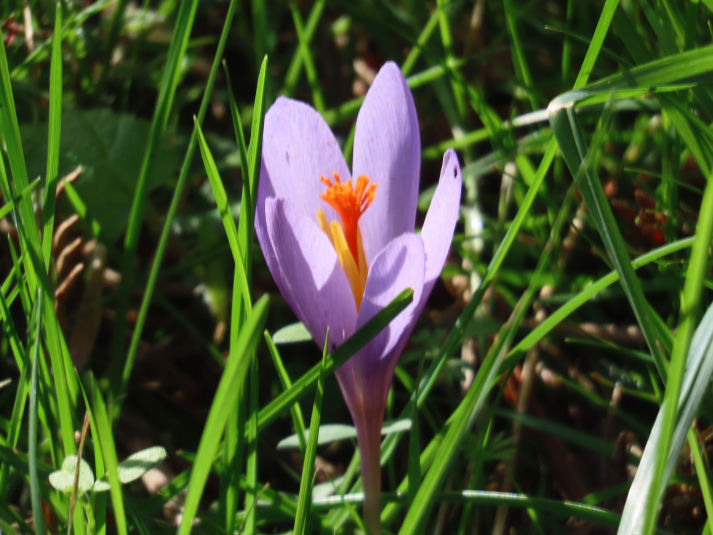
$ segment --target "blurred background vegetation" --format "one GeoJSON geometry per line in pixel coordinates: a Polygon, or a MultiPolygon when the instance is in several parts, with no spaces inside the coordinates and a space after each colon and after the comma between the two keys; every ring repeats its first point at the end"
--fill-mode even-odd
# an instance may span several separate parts
{"type": "MultiPolygon", "coordinates": [[[[294,527],[305,443],[290,435],[307,425],[316,378],[300,393],[289,385],[321,360],[278,293],[248,229],[250,206],[243,194],[255,178],[261,116],[279,94],[307,101],[325,116],[349,157],[359,102],[382,63],[394,59],[409,79],[419,116],[423,154],[419,225],[425,213],[446,147],[458,149],[464,180],[461,214],[449,260],[397,369],[386,418],[390,423],[384,449],[384,530],[388,533],[615,533],[624,513],[621,533],[653,533],[654,523],[667,533],[706,533],[713,500],[708,481],[712,410],[705,342],[691,344],[691,336],[711,298],[709,253],[713,206],[706,204],[713,161],[711,68],[712,1],[470,1],[198,1],[27,0],[1,3],[0,15],[6,57],[2,59],[3,189],[0,320],[0,532],[170,533],[198,518],[194,533],[287,532],[294,527]],[[79,445],[98,480],[105,471],[111,495],[73,483],[63,493],[47,479],[79,445]],[[251,299],[270,294],[270,314],[256,303],[254,315],[236,305],[234,255],[226,235],[226,212],[238,222],[251,299]],[[238,372],[234,408],[218,395],[242,334],[257,364],[238,372]],[[168,455],[144,459],[143,478],[117,487],[118,460],[159,444],[168,455]],[[626,498],[658,413],[665,431],[649,442],[653,457],[644,467],[657,478],[626,498]],[[30,213],[53,236],[41,249],[27,220],[30,213]],[[50,265],[46,282],[31,275],[33,253],[50,265]],[[207,163],[210,151],[227,201],[223,208],[207,163]],[[687,354],[693,383],[680,384],[687,354]],[[226,409],[217,427],[210,427],[212,410],[226,409]],[[239,149],[242,131],[250,145],[244,156],[239,149]],[[195,140],[196,115],[206,140],[195,140]],[[286,392],[295,396],[278,405],[269,405],[286,392]],[[634,271],[628,261],[646,255],[634,271]],[[85,410],[92,416],[82,432],[85,410]]],[[[354,433],[334,378],[326,377],[309,532],[359,532],[359,502],[327,497],[359,490],[354,433]]],[[[709,318],[698,332],[712,332],[709,318]]]]}

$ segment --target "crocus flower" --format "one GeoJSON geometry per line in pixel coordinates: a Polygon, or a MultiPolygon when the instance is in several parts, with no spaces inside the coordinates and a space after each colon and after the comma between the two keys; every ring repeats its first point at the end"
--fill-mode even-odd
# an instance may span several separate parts
{"type": "Polygon", "coordinates": [[[269,269],[282,295],[321,348],[329,327],[329,348],[337,347],[406,288],[413,288],[413,301],[379,334],[335,373],[357,431],[365,496],[364,519],[372,533],[380,533],[380,436],[386,400],[397,361],[446,259],[457,220],[461,188],[460,167],[454,150],[445,152],[440,177],[420,234],[414,233],[421,159],[419,127],[412,95],[398,66],[390,61],[381,68],[368,92],[357,117],[353,154],[353,173],[348,169],[337,141],[324,120],[312,107],[295,100],[279,97],[265,115],[262,156],[255,222],[256,233],[269,269]]]}

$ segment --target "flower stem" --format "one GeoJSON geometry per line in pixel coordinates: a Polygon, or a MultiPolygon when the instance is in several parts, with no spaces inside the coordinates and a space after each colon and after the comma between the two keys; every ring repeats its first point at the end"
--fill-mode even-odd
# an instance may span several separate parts
{"type": "Polygon", "coordinates": [[[381,441],[381,422],[379,418],[378,425],[367,425],[358,430],[358,444],[360,452],[363,489],[365,495],[363,505],[363,519],[370,535],[381,535],[381,529],[380,519],[381,509],[380,504],[381,482],[380,451],[381,441]]]}

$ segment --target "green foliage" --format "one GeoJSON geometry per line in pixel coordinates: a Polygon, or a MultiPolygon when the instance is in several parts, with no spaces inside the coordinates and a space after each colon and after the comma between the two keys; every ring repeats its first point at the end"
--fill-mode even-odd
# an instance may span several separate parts
{"type": "Polygon", "coordinates": [[[324,116],[351,160],[356,115],[378,66],[391,59],[400,65],[415,96],[423,148],[418,224],[431,203],[443,151],[454,146],[461,160],[464,186],[460,217],[450,259],[395,371],[382,433],[383,533],[556,533],[616,529],[623,534],[712,532],[713,508],[710,448],[713,309],[710,247],[713,236],[713,88],[710,22],[713,1],[704,1],[502,2],[221,2],[29,1],[0,6],[0,137],[0,227],[7,236],[0,254],[0,532],[5,533],[331,533],[360,533],[363,496],[351,417],[340,398],[333,373],[412,301],[407,289],[341,346],[321,355],[281,298],[259,253],[253,230],[264,115],[278,94],[307,101],[324,116]],[[136,481],[163,460],[160,489],[136,481]],[[78,362],[73,348],[83,333],[89,341],[88,362],[78,362]],[[71,185],[63,178],[81,165],[81,173],[71,185]]]}

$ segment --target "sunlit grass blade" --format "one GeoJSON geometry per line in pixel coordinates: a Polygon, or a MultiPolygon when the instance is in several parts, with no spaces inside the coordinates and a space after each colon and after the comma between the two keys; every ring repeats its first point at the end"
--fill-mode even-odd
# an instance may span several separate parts
{"type": "Polygon", "coordinates": [[[299,489],[297,509],[295,517],[294,530],[294,535],[301,535],[305,533],[309,533],[308,528],[309,515],[312,498],[312,492],[314,473],[314,469],[321,417],[324,390],[325,370],[329,334],[327,331],[321,364],[321,370],[316,389],[306,448],[303,458],[302,474],[299,489]]]}
{"type": "MultiPolygon", "coordinates": [[[[667,454],[676,416],[676,404],[681,386],[686,353],[699,308],[704,269],[707,261],[707,253],[701,253],[711,240],[709,212],[713,206],[713,194],[707,186],[700,212],[698,231],[694,243],[688,277],[682,295],[681,318],[674,342],[669,371],[661,347],[659,325],[655,322],[638,280],[629,262],[625,243],[597,177],[592,172],[576,116],[572,110],[582,95],[572,93],[558,97],[549,107],[554,132],[611,259],[620,275],[623,287],[656,362],[661,376],[667,380],[665,411],[661,423],[661,435],[655,443],[660,450],[654,468],[656,477],[651,481],[653,485],[647,492],[646,520],[640,529],[642,533],[651,533],[655,526],[656,507],[667,481],[662,475],[666,472],[667,454]]],[[[597,83],[587,89],[587,93],[606,92],[612,87],[621,87],[639,84],[642,89],[656,83],[662,84],[673,83],[705,72],[704,58],[712,58],[713,50],[709,47],[664,58],[632,69],[630,73],[610,77],[607,84],[597,83]]],[[[676,105],[672,99],[662,96],[662,100],[673,113],[674,125],[681,133],[704,172],[709,173],[713,148],[706,128],[702,128],[698,121],[676,105]],[[703,135],[693,135],[696,129],[701,131],[703,135]]]]}
{"type": "MultiPolygon", "coordinates": [[[[313,103],[316,110],[322,113],[325,109],[325,103],[323,94],[319,85],[318,77],[311,49],[309,46],[309,38],[306,34],[303,22],[296,3],[289,4],[298,40],[298,52],[302,57],[302,61],[309,86],[311,90],[313,103]]],[[[324,0],[319,0],[312,9],[321,11],[324,5],[324,0]]]]}
{"type": "MultiPolygon", "coordinates": [[[[24,276],[29,292],[28,298],[32,298],[37,287],[42,288],[38,296],[45,301],[43,305],[43,328],[54,375],[53,385],[56,390],[63,449],[67,455],[75,450],[73,435],[72,406],[78,390],[71,368],[71,362],[54,312],[53,297],[42,256],[42,244],[32,202],[27,195],[18,199],[18,210],[14,211],[14,220],[17,225],[18,235],[22,250],[25,269],[24,276]]],[[[17,192],[25,191],[29,185],[27,171],[15,107],[5,48],[0,46],[0,130],[3,136],[13,181],[8,183],[8,176],[4,167],[4,162],[0,158],[0,180],[3,184],[2,189],[14,199],[17,192]]],[[[15,264],[15,269],[19,268],[19,264],[15,264]]]]}
{"type": "MultiPolygon", "coordinates": [[[[15,200],[11,199],[4,204],[0,209],[0,218],[2,218],[9,214],[16,209],[17,206],[15,200]]],[[[33,181],[29,183],[27,187],[18,194],[18,199],[22,198],[29,195],[33,191],[40,185],[40,179],[38,178],[33,181]]]]}
{"type": "MultiPolygon", "coordinates": [[[[618,272],[612,271],[589,285],[557,309],[548,315],[546,319],[523,338],[509,353],[509,357],[519,358],[541,340],[553,329],[576,310],[589,301],[601,291],[619,280],[618,272]]],[[[679,251],[686,249],[693,244],[694,238],[685,238],[673,243],[662,246],[636,258],[631,263],[634,270],[679,251]]]]}
{"type": "Polygon", "coordinates": [[[58,180],[60,147],[62,96],[62,34],[61,30],[62,18],[62,8],[61,3],[57,2],[55,8],[55,23],[52,41],[52,55],[50,73],[48,136],[47,163],[45,186],[45,196],[43,206],[42,252],[46,270],[49,267],[54,227],[56,186],[58,180]]]}
{"type": "MultiPolygon", "coordinates": [[[[483,402],[488,390],[496,368],[495,364],[500,357],[493,346],[459,408],[450,416],[457,421],[449,430],[451,436],[447,436],[440,442],[438,454],[425,477],[402,525],[400,533],[416,533],[420,528],[420,524],[433,503],[433,498],[449,466],[463,432],[483,402]]],[[[548,146],[537,170],[534,180],[520,206],[515,218],[508,229],[489,265],[488,270],[480,286],[459,318],[445,343],[439,356],[432,366],[436,371],[444,365],[446,357],[461,339],[489,283],[497,272],[512,244],[536,196],[556,153],[558,143],[553,139],[548,146]]],[[[608,1],[599,20],[575,86],[585,84],[590,72],[584,70],[587,65],[591,67],[597,57],[611,21],[611,14],[616,7],[616,2],[608,1]]],[[[417,389],[422,401],[427,396],[435,381],[436,374],[429,373],[430,368],[425,377],[426,382],[417,389]]]]}
{"type": "MultiPolygon", "coordinates": [[[[62,29],[62,38],[63,40],[80,26],[87,20],[96,15],[100,15],[110,5],[116,2],[116,0],[98,0],[98,1],[88,4],[82,9],[67,18],[62,29]]],[[[25,78],[33,67],[38,64],[50,54],[53,42],[53,38],[51,37],[46,40],[38,44],[24,60],[12,69],[11,74],[13,80],[21,80],[25,78]]]]}
{"type": "Polygon", "coordinates": [[[190,533],[204,487],[221,437],[229,415],[234,409],[242,391],[250,362],[249,356],[253,353],[259,339],[268,310],[268,301],[265,295],[255,305],[239,335],[236,348],[236,358],[229,360],[224,371],[215,394],[201,437],[196,457],[194,461],[184,508],[183,517],[178,531],[179,535],[190,533]]]}
{"type": "MultiPolygon", "coordinates": [[[[658,504],[666,487],[671,469],[670,455],[675,457],[680,447],[681,423],[687,420],[690,425],[706,386],[694,386],[695,391],[689,394],[686,381],[690,369],[699,366],[698,355],[702,348],[695,346],[694,331],[702,303],[703,290],[709,263],[709,247],[713,234],[713,182],[710,181],[710,170],[699,212],[695,237],[681,295],[681,302],[679,319],[674,340],[662,411],[661,432],[660,441],[654,443],[656,463],[654,467],[654,475],[647,493],[646,519],[643,525],[643,533],[648,534],[654,531],[656,524],[658,504]],[[677,409],[680,394],[683,394],[686,404],[682,409],[677,409]],[[682,410],[686,416],[682,419],[678,412],[682,410]],[[688,394],[691,398],[685,399],[688,394]]],[[[704,318],[698,328],[710,331],[713,324],[713,320],[704,318]]],[[[712,370],[706,372],[709,378],[712,370]]]]}
{"type": "Polygon", "coordinates": [[[510,36],[510,40],[512,44],[511,51],[515,68],[515,74],[524,87],[528,94],[528,99],[533,110],[538,108],[537,98],[534,92],[534,85],[530,69],[523,51],[522,42],[517,26],[516,15],[518,12],[513,5],[512,0],[505,0],[503,6],[508,32],[510,36]]]}
{"type": "Polygon", "coordinates": [[[300,39],[300,43],[292,58],[285,77],[282,90],[287,97],[292,95],[299,79],[300,74],[305,66],[304,61],[303,48],[307,48],[309,53],[309,45],[322,14],[326,2],[323,0],[318,0],[312,6],[306,23],[302,28],[300,39]]]}
{"type": "MultiPolygon", "coordinates": [[[[413,291],[408,288],[403,291],[388,305],[375,315],[344,343],[327,356],[325,366],[325,373],[330,375],[340,366],[373,338],[395,317],[410,304],[413,298],[413,291]]],[[[284,391],[260,411],[258,417],[258,430],[262,429],[268,425],[284,411],[288,410],[290,406],[312,390],[322,371],[322,364],[317,364],[293,383],[292,387],[284,391]]]]}
{"type": "Polygon", "coordinates": [[[257,82],[255,97],[252,116],[250,141],[248,149],[248,181],[250,188],[251,209],[249,222],[252,224],[253,217],[255,210],[256,195],[261,158],[261,153],[265,98],[266,81],[268,61],[267,55],[262,60],[257,82]]]}
{"type": "Polygon", "coordinates": [[[32,511],[36,533],[45,534],[45,527],[43,515],[37,466],[37,417],[38,361],[40,357],[42,312],[42,300],[39,296],[34,302],[37,310],[34,319],[34,331],[32,343],[31,385],[29,399],[28,452],[28,457],[32,511]]]}
{"type": "Polygon", "coordinates": [[[711,306],[701,321],[691,341],[686,362],[687,366],[679,398],[675,405],[675,428],[666,442],[669,446],[662,454],[661,450],[663,431],[663,422],[667,415],[669,399],[664,400],[650,434],[634,480],[629,491],[618,533],[635,535],[644,533],[646,528],[652,534],[656,526],[646,527],[647,517],[656,516],[647,512],[650,503],[657,504],[677,461],[679,453],[713,373],[713,306],[711,306]],[[664,456],[664,471],[660,475],[662,483],[656,484],[652,479],[657,476],[655,468],[660,455],[664,456]]]}
{"type": "Polygon", "coordinates": [[[94,433],[94,440],[100,444],[102,461],[106,469],[106,473],[110,486],[110,493],[113,510],[114,521],[119,535],[128,535],[128,528],[122,490],[118,472],[118,461],[115,443],[108,411],[97,382],[91,374],[88,374],[88,388],[91,400],[91,411],[95,423],[92,428],[94,433]]]}
{"type": "MultiPolygon", "coordinates": [[[[272,358],[281,383],[284,390],[289,390],[292,386],[292,382],[284,366],[278,350],[274,343],[272,338],[266,330],[264,336],[268,350],[272,358]]],[[[292,418],[293,424],[300,446],[300,452],[304,457],[306,448],[305,437],[305,428],[304,419],[300,408],[299,403],[294,403],[290,408],[290,413],[292,418]]]]}
{"type": "MultiPolygon", "coordinates": [[[[654,358],[660,374],[664,374],[667,366],[665,357],[659,341],[661,339],[657,325],[653,320],[650,306],[643,292],[640,282],[631,265],[624,239],[619,229],[608,200],[605,195],[598,177],[593,170],[593,159],[600,147],[588,148],[584,146],[582,133],[573,110],[574,98],[568,99],[559,96],[549,106],[550,119],[555,136],[578,189],[582,196],[606,249],[610,260],[619,274],[622,286],[654,358]]],[[[604,131],[600,128],[595,139],[602,139],[604,131]]]]}
{"type": "MultiPolygon", "coordinates": [[[[141,337],[168,242],[185,185],[188,178],[197,142],[197,133],[193,131],[183,161],[161,232],[149,273],[130,343],[123,366],[122,376],[130,373],[137,354],[141,337]]],[[[196,120],[198,124],[202,123],[211,100],[212,92],[236,9],[237,0],[232,0],[229,6],[216,51],[200,105],[196,120]]],[[[120,363],[115,363],[115,372],[120,363]]]]}
{"type": "Polygon", "coordinates": [[[258,413],[259,403],[258,399],[259,379],[257,359],[250,355],[250,378],[248,390],[248,414],[246,427],[247,443],[247,459],[245,477],[245,518],[241,527],[246,533],[256,533],[258,500],[261,490],[258,486],[258,413]]]}
{"type": "Polygon", "coordinates": [[[237,268],[237,282],[239,286],[241,299],[244,304],[246,313],[249,313],[251,306],[249,285],[241,251],[238,242],[238,232],[227,195],[210,150],[207,145],[199,125],[196,120],[195,127],[198,137],[198,142],[208,178],[211,185],[220,215],[237,268]]]}
{"type": "Polygon", "coordinates": [[[123,353],[129,298],[133,285],[135,276],[133,264],[136,253],[143,215],[143,210],[148,190],[148,178],[153,164],[154,154],[166,129],[181,72],[181,67],[192,28],[198,0],[182,1],[176,19],[175,26],[162,76],[147,143],[135,189],[123,244],[124,248],[121,261],[121,279],[117,295],[116,322],[111,350],[110,372],[111,390],[110,404],[113,418],[117,417],[115,403],[121,403],[132,369],[133,361],[124,357],[123,353]]]}

